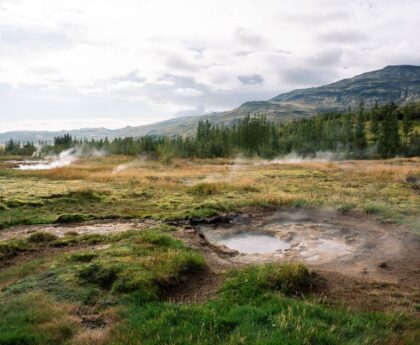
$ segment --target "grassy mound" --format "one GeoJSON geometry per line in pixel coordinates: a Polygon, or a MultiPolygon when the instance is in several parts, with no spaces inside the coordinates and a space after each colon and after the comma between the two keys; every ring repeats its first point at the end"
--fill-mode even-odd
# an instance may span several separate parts
{"type": "Polygon", "coordinates": [[[205,345],[226,344],[274,344],[291,345],[314,344],[342,345],[371,344],[385,344],[397,338],[405,344],[399,334],[404,329],[405,321],[401,318],[369,313],[358,313],[340,309],[333,309],[305,300],[291,299],[288,295],[307,291],[311,286],[311,274],[304,266],[297,264],[271,264],[260,266],[254,266],[231,272],[227,278],[217,298],[202,305],[192,305],[156,302],[139,305],[135,302],[127,308],[124,315],[125,321],[112,332],[110,344],[115,345],[129,344],[156,345],[169,344],[174,345],[201,344],[205,345]]]}
{"type": "Polygon", "coordinates": [[[275,263],[257,266],[251,266],[241,270],[231,272],[222,289],[223,296],[233,300],[237,298],[250,298],[258,296],[267,291],[278,291],[288,295],[296,295],[301,294],[310,290],[312,283],[312,277],[310,272],[304,265],[295,263],[291,264],[285,263],[283,264],[275,263]]]}

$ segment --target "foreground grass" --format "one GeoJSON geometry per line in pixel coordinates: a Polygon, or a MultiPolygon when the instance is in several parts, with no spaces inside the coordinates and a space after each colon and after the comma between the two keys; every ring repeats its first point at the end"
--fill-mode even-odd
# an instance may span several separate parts
{"type": "Polygon", "coordinates": [[[141,305],[134,303],[126,308],[124,314],[125,320],[110,335],[110,344],[254,344],[370,344],[391,342],[393,337],[397,337],[408,344],[410,339],[403,339],[402,332],[406,326],[404,318],[372,314],[360,314],[343,310],[334,310],[303,300],[292,299],[290,296],[307,292],[310,288],[312,278],[307,269],[299,264],[272,264],[252,267],[243,270],[231,272],[224,284],[217,298],[202,305],[187,305],[157,302],[141,305]]]}
{"type": "Polygon", "coordinates": [[[92,251],[81,250],[58,256],[45,267],[45,260],[39,263],[43,267],[29,274],[26,269],[8,270],[9,283],[2,291],[0,301],[0,344],[75,344],[125,344],[310,344],[389,344],[398,339],[398,344],[415,344],[415,336],[412,332],[410,322],[403,316],[366,313],[331,308],[316,302],[309,296],[314,276],[301,264],[267,264],[229,272],[217,297],[203,304],[178,304],[161,301],[160,297],[166,288],[177,283],[181,275],[203,269],[204,261],[200,255],[159,229],[151,229],[140,233],[128,233],[103,238],[99,249],[92,251]],[[84,327],[79,313],[87,308],[97,315],[105,315],[108,325],[106,329],[94,330],[84,327]],[[21,279],[11,280],[13,274],[19,275],[21,279]],[[113,322],[106,316],[113,315],[113,322]]]}
{"type": "MultiPolygon", "coordinates": [[[[157,300],[166,289],[178,283],[184,274],[196,272],[205,268],[205,262],[201,255],[166,233],[168,227],[146,229],[140,232],[127,232],[122,234],[106,236],[80,236],[74,235],[59,239],[48,238],[48,246],[57,245],[76,246],[90,241],[89,249],[83,248],[60,255],[49,261],[41,260],[20,265],[4,270],[0,281],[2,288],[0,295],[0,344],[63,344],[77,334],[83,331],[78,311],[81,307],[88,308],[100,313],[109,308],[133,299],[139,304],[157,300]],[[92,250],[92,244],[97,246],[92,250]]],[[[33,243],[46,245],[47,234],[35,234],[25,240],[26,244],[33,243]]]]}
{"type": "MultiPolygon", "coordinates": [[[[129,232],[112,235],[79,235],[70,233],[61,238],[38,232],[26,238],[0,242],[0,264],[5,260],[16,260],[18,264],[2,268],[0,273],[0,345],[43,344],[119,344],[417,344],[414,323],[403,316],[358,312],[332,308],[315,301],[310,294],[313,277],[304,266],[291,264],[255,266],[229,273],[217,296],[204,304],[179,304],[162,301],[166,291],[180,282],[184,276],[206,269],[202,255],[171,236],[169,227],[159,227],[136,232],[129,232]],[[106,320],[107,328],[90,329],[83,324],[87,311],[106,320]],[[35,260],[19,262],[19,255],[30,253],[37,255],[35,260]],[[65,254],[56,248],[68,248],[65,254]]],[[[420,201],[418,190],[420,159],[329,163],[325,162],[307,162],[291,164],[266,164],[262,161],[231,161],[225,160],[179,161],[170,166],[123,157],[106,157],[89,160],[82,160],[73,166],[46,171],[18,171],[0,168],[0,228],[19,224],[60,223],[103,218],[151,217],[161,219],[174,219],[211,216],[217,213],[249,206],[268,207],[332,206],[344,213],[352,209],[395,221],[403,222],[418,230],[420,201]]]]}
{"type": "Polygon", "coordinates": [[[402,222],[418,230],[420,222],[418,211],[420,204],[418,192],[420,176],[420,159],[397,159],[386,161],[310,162],[282,164],[267,164],[263,161],[239,161],[219,160],[197,161],[178,161],[169,167],[156,162],[136,160],[126,157],[105,157],[93,159],[84,159],[72,166],[45,171],[18,171],[0,168],[0,227],[7,227],[12,225],[78,221],[87,219],[149,217],[160,219],[175,219],[211,216],[221,212],[249,206],[267,207],[272,206],[298,207],[305,205],[318,207],[333,206],[343,213],[353,209],[394,221],[402,222]]]}

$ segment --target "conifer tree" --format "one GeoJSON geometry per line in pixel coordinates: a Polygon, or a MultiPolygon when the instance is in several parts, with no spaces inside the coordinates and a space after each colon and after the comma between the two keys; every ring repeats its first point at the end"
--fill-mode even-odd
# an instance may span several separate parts
{"type": "Polygon", "coordinates": [[[400,141],[398,121],[398,116],[391,106],[387,106],[385,116],[381,126],[379,138],[378,143],[378,151],[382,158],[387,158],[395,156],[397,154],[400,147],[400,141]]]}
{"type": "Polygon", "coordinates": [[[365,121],[364,106],[363,102],[361,102],[357,116],[354,130],[353,145],[356,155],[356,156],[360,157],[363,156],[365,150],[367,146],[367,142],[365,130],[365,121]]]}
{"type": "Polygon", "coordinates": [[[378,139],[380,128],[380,110],[378,106],[378,104],[376,101],[375,105],[371,111],[370,116],[370,130],[372,134],[373,138],[373,142],[375,143],[378,139]]]}

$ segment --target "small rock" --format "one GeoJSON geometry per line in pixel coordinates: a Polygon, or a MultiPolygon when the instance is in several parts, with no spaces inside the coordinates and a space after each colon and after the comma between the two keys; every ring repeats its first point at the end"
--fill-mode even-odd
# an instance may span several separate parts
{"type": "Polygon", "coordinates": [[[379,264],[378,267],[384,269],[390,268],[389,267],[389,266],[387,262],[383,262],[379,264]]]}

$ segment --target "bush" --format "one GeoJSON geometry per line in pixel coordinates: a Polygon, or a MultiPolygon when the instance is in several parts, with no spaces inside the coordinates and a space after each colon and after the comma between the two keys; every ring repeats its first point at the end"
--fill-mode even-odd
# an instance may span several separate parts
{"type": "Polygon", "coordinates": [[[57,239],[57,235],[56,237],[54,234],[42,232],[38,232],[40,233],[35,233],[29,236],[27,239],[28,242],[37,243],[44,243],[51,242],[57,239]]]}

